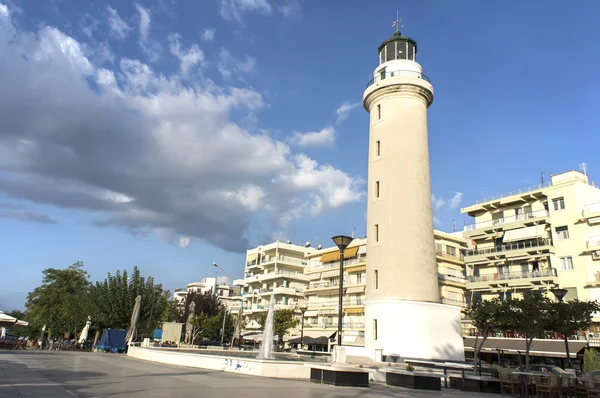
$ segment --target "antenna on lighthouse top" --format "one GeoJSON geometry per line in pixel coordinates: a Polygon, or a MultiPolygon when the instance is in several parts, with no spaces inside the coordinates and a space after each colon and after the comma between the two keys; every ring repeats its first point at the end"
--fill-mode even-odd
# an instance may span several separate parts
{"type": "Polygon", "coordinates": [[[395,27],[396,29],[396,33],[399,33],[399,29],[404,26],[402,24],[401,26],[402,20],[403,19],[399,17],[399,12],[397,9],[397,17],[395,21],[393,22],[392,27],[395,27]]]}

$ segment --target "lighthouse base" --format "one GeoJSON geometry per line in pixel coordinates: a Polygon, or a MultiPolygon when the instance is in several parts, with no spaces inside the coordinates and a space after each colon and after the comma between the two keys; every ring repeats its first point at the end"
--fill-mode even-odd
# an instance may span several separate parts
{"type": "Polygon", "coordinates": [[[435,303],[400,300],[374,300],[365,302],[365,344],[368,351],[380,351],[384,360],[413,359],[464,361],[464,348],[461,324],[461,307],[435,303]]]}

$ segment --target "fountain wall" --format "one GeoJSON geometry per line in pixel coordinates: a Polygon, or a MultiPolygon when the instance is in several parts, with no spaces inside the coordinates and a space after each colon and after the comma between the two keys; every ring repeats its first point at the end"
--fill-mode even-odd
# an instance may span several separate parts
{"type": "Polygon", "coordinates": [[[295,379],[308,379],[310,375],[310,364],[306,365],[302,362],[283,361],[275,360],[265,360],[254,358],[210,355],[182,352],[177,349],[160,349],[146,348],[129,346],[127,355],[133,358],[174,365],[229,372],[256,376],[295,379]]]}

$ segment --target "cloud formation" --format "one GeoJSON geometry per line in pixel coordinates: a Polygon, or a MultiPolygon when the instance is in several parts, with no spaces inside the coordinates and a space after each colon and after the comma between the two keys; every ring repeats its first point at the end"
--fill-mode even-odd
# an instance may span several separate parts
{"type": "Polygon", "coordinates": [[[221,16],[228,20],[236,20],[241,23],[243,20],[244,13],[253,12],[263,15],[272,15],[275,11],[286,17],[298,16],[301,12],[301,7],[297,0],[220,0],[221,6],[221,16]]]}
{"type": "MultiPolygon", "coordinates": [[[[241,128],[234,119],[257,114],[265,105],[262,95],[251,88],[215,85],[214,81],[201,76],[189,84],[182,76],[184,70],[182,57],[195,47],[174,51],[182,70],[170,75],[160,73],[139,59],[122,58],[109,68],[102,67],[86,56],[81,43],[54,27],[42,26],[37,32],[21,31],[12,23],[8,8],[0,4],[0,64],[4,65],[0,79],[0,193],[8,198],[86,211],[95,225],[122,229],[133,234],[157,233],[185,246],[195,239],[201,239],[226,250],[243,251],[249,245],[245,234],[255,214],[283,225],[296,218],[317,215],[359,200],[364,194],[363,181],[331,166],[320,164],[306,156],[293,153],[288,145],[265,134],[254,134],[241,128]]],[[[141,18],[140,37],[149,39],[150,17],[138,9],[141,18]]]]}
{"type": "Polygon", "coordinates": [[[10,204],[6,204],[0,203],[0,218],[18,220],[18,221],[33,222],[45,224],[52,224],[57,222],[48,215],[28,210],[20,206],[10,204]]]}
{"type": "Polygon", "coordinates": [[[459,207],[462,201],[462,196],[463,196],[462,192],[455,192],[451,198],[446,198],[433,194],[431,195],[432,205],[433,211],[437,211],[445,208],[449,210],[453,210],[459,207]]]}
{"type": "MultiPolygon", "coordinates": [[[[128,34],[131,29],[127,23],[122,19],[120,17],[117,11],[109,6],[107,6],[108,18],[110,33],[114,38],[122,40],[126,38],[128,34]]],[[[148,27],[146,27],[146,35],[149,24],[149,15],[147,20],[148,27]]]]}
{"type": "Polygon", "coordinates": [[[326,127],[319,131],[313,132],[309,132],[305,133],[295,132],[291,139],[292,143],[300,147],[330,146],[332,146],[335,142],[335,129],[331,127],[326,127]]]}
{"type": "Polygon", "coordinates": [[[214,40],[215,35],[216,31],[214,28],[205,28],[205,29],[202,35],[203,39],[207,41],[211,41],[214,40]]]}
{"type": "Polygon", "coordinates": [[[354,109],[358,108],[361,104],[358,102],[354,103],[344,102],[336,111],[337,119],[337,123],[340,123],[344,121],[354,109]]]}

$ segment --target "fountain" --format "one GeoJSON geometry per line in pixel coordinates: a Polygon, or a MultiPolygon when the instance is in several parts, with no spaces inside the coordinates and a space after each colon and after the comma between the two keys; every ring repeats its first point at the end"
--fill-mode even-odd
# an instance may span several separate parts
{"type": "Polygon", "coordinates": [[[273,291],[270,298],[270,302],[266,320],[265,322],[263,334],[263,340],[261,344],[258,359],[273,359],[273,350],[274,330],[273,332],[274,324],[274,294],[273,291]]]}

